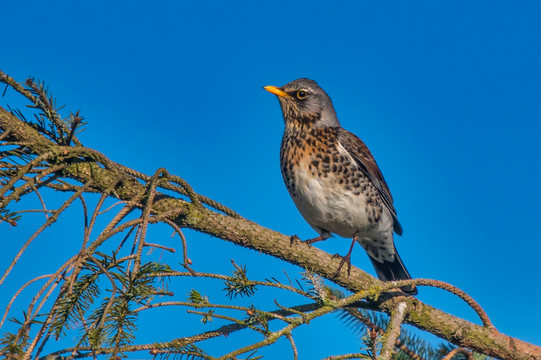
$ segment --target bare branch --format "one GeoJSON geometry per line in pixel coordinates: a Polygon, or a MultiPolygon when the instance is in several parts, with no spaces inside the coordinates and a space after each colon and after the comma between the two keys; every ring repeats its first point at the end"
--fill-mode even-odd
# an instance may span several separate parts
{"type": "Polygon", "coordinates": [[[468,360],[472,360],[473,359],[472,352],[466,349],[462,348],[455,348],[446,355],[442,360],[450,360],[456,355],[461,353],[465,355],[468,360]]]}
{"type": "Polygon", "coordinates": [[[394,310],[391,315],[382,346],[382,349],[378,360],[389,360],[393,354],[396,343],[400,334],[401,325],[404,319],[405,313],[407,306],[406,302],[399,302],[394,310]]]}

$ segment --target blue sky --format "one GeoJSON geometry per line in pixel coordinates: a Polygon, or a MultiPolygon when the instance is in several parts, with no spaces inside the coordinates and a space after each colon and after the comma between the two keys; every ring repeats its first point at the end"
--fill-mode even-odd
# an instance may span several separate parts
{"type": "MultiPolygon", "coordinates": [[[[150,175],[160,166],[186,179],[197,191],[227,205],[249,219],[283,233],[308,238],[315,235],[296,210],[281,180],[278,158],[283,123],[277,99],[260,88],[265,85],[282,85],[301,76],[316,80],[331,95],[341,124],[364,140],[373,153],[391,189],[404,235],[395,239],[403,260],[414,277],[439,279],[460,287],[478,301],[501,332],[540,345],[539,281],[540,226],[539,215],[541,165],[539,161],[541,54],[539,43],[541,4],[535,1],[510,2],[488,1],[343,2],[332,6],[327,2],[142,2],[32,2],[2,3],[2,37],[0,68],[22,82],[29,74],[47,82],[58,100],[72,110],[80,109],[89,123],[80,138],[84,144],[105,154],[111,159],[150,175]]],[[[230,259],[247,266],[252,277],[282,276],[282,269],[295,276],[301,269],[203,235],[187,232],[193,262],[200,259],[201,269],[231,273],[230,259]]],[[[29,279],[26,269],[67,258],[65,242],[75,241],[57,232],[35,242],[4,289],[14,288],[29,279]]],[[[328,344],[320,349],[307,345],[318,335],[305,330],[296,332],[301,358],[318,358],[326,355],[356,351],[359,339],[347,329],[325,334],[328,344]]],[[[477,322],[474,313],[459,301],[441,291],[422,288],[418,298],[442,309],[477,322]]],[[[350,241],[336,237],[318,246],[332,253],[346,253],[350,241]]],[[[164,313],[164,339],[186,335],[182,324],[170,324],[170,313],[164,313]]],[[[359,246],[353,256],[353,263],[373,274],[371,264],[359,246]]],[[[17,243],[0,244],[3,256],[16,254],[17,243]]],[[[26,219],[17,230],[26,233],[35,229],[36,223],[26,219]]],[[[285,342],[265,354],[291,354],[285,342]]],[[[341,323],[330,318],[318,324],[322,330],[341,323]]],[[[24,234],[16,233],[17,241],[24,241],[24,234]]],[[[2,224],[0,232],[13,231],[2,224]]],[[[74,220],[65,219],[67,228],[74,220]]]]}

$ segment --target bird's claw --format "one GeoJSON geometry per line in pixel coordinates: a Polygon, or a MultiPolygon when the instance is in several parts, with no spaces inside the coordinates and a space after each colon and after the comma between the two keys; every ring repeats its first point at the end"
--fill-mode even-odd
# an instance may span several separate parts
{"type": "Polygon", "coordinates": [[[345,263],[347,263],[348,267],[347,268],[347,272],[348,276],[350,276],[351,266],[351,253],[348,253],[348,255],[344,256],[337,254],[332,255],[333,260],[335,258],[341,258],[341,260],[336,271],[333,275],[332,277],[335,278],[339,276],[342,268],[345,263]]]}
{"type": "Polygon", "coordinates": [[[290,236],[290,246],[291,246],[297,241],[301,241],[299,237],[297,235],[294,235],[290,236]]]}
{"type": "Polygon", "coordinates": [[[290,238],[290,246],[291,246],[297,241],[307,244],[310,248],[314,242],[321,241],[321,237],[313,238],[315,239],[302,240],[296,235],[292,235],[290,238]]]}

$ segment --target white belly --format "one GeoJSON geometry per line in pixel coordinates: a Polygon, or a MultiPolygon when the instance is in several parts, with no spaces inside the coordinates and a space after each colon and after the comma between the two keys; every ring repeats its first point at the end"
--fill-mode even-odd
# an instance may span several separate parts
{"type": "Polygon", "coordinates": [[[303,169],[297,169],[295,176],[296,195],[293,199],[298,209],[308,223],[318,231],[322,229],[343,237],[351,238],[357,235],[361,236],[381,231],[383,223],[388,222],[392,229],[392,219],[388,216],[383,216],[389,219],[380,219],[379,223],[371,222],[367,213],[371,210],[366,197],[362,192],[358,196],[352,191],[345,189],[343,185],[337,183],[334,173],[328,173],[328,177],[315,177],[303,169]]]}

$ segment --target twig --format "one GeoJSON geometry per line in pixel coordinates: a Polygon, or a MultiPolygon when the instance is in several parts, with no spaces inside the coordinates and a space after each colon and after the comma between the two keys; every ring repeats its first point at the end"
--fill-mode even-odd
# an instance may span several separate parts
{"type": "Polygon", "coordinates": [[[287,333],[285,336],[289,341],[291,345],[293,353],[294,359],[294,360],[298,360],[298,353],[296,345],[292,336],[291,333],[287,333]]]}
{"type": "Polygon", "coordinates": [[[461,353],[465,355],[468,360],[472,360],[473,359],[472,352],[464,348],[462,348],[458,347],[460,348],[455,348],[448,353],[442,360],[449,360],[459,353],[461,353]]]}
{"type": "MultiPolygon", "coordinates": [[[[46,319],[43,323],[33,340],[27,348],[24,355],[23,354],[22,360],[30,359],[32,353],[36,347],[38,343],[44,334],[45,330],[48,329],[50,323],[55,315],[56,311],[57,304],[59,297],[57,297],[57,301],[55,301],[55,305],[51,308],[46,319]]],[[[75,260],[75,256],[74,256],[64,264],[42,288],[45,289],[52,280],[56,280],[54,285],[42,301],[38,308],[42,308],[41,307],[49,296],[56,285],[60,282],[61,278],[59,275],[64,272],[65,268],[67,272],[75,260]]],[[[29,317],[24,325],[28,326],[37,314],[36,310],[34,317],[29,317]]],[[[31,312],[31,308],[37,299],[36,295],[34,299],[29,307],[28,311],[29,315],[31,312]]],[[[43,340],[46,341],[47,337],[43,340]]]]}
{"type": "Polygon", "coordinates": [[[120,222],[134,210],[134,207],[130,205],[125,205],[115,216],[102,231],[93,243],[88,246],[87,251],[92,252],[99,246],[108,238],[116,233],[115,228],[120,222]]]}
{"type": "Polygon", "coordinates": [[[116,285],[115,281],[113,277],[109,272],[97,259],[92,256],[87,257],[96,265],[99,267],[103,274],[107,276],[112,286],[110,298],[106,306],[103,311],[101,318],[93,324],[92,323],[91,328],[95,326],[98,328],[102,327],[105,320],[106,316],[113,304],[115,299],[116,293],[118,289],[116,285]]]}
{"type": "Polygon", "coordinates": [[[429,286],[438,288],[443,289],[459,297],[463,300],[477,313],[481,320],[484,326],[490,328],[491,330],[495,330],[494,326],[491,322],[487,314],[477,302],[470,296],[462,290],[450,284],[446,283],[442,281],[429,279],[414,279],[412,280],[405,280],[393,282],[393,286],[400,287],[410,285],[429,286]]]}
{"type": "Polygon", "coordinates": [[[51,224],[55,222],[60,214],[77,198],[84,192],[87,187],[93,182],[90,180],[85,184],[73,195],[67,200],[63,204],[59,209],[54,212],[50,218],[30,237],[19,251],[9,266],[0,280],[0,285],[2,284],[26,249],[37,236],[46,228],[51,224]]]}
{"type": "MultiPolygon", "coordinates": [[[[318,299],[309,293],[301,290],[292,286],[279,283],[269,282],[265,281],[249,280],[244,285],[258,285],[279,288],[283,290],[290,291],[298,294],[313,300],[318,299]]],[[[233,277],[219,274],[198,272],[196,276],[223,280],[226,281],[232,281],[236,278],[233,277]]],[[[172,277],[177,276],[181,277],[194,276],[191,272],[182,272],[173,271],[165,273],[157,273],[149,275],[158,277],[165,276],[170,276],[172,277]]]]}
{"type": "Polygon", "coordinates": [[[238,355],[269,345],[277,341],[281,337],[289,333],[302,324],[307,323],[313,319],[322,316],[331,312],[338,308],[342,308],[367,297],[371,294],[366,291],[361,291],[342,299],[338,300],[328,305],[323,305],[306,316],[306,318],[301,321],[291,323],[280,330],[271,333],[263,340],[236,350],[220,357],[219,359],[222,360],[233,358],[238,355]]]}
{"type": "Polygon", "coordinates": [[[102,194],[95,208],[91,219],[89,224],[88,221],[88,213],[86,203],[83,196],[79,197],[82,203],[84,211],[84,229],[83,242],[76,261],[75,268],[69,279],[68,284],[68,294],[71,294],[73,290],[73,286],[79,274],[81,269],[81,265],[87,257],[86,247],[98,213],[103,203],[107,197],[107,194],[102,194]]]}
{"type": "Polygon", "coordinates": [[[42,275],[31,280],[24,284],[12,297],[4,312],[4,314],[1,321],[0,322],[0,328],[3,328],[2,327],[11,307],[13,303],[21,292],[28,286],[34,282],[40,280],[44,278],[52,277],[54,275],[50,274],[46,274],[48,275],[42,275]]]}
{"type": "MultiPolygon", "coordinates": [[[[362,315],[362,313],[357,310],[357,302],[353,308],[347,307],[343,309],[346,311],[352,316],[364,324],[370,329],[374,331],[377,331],[379,335],[384,335],[385,332],[382,328],[375,324],[368,318],[362,315]]],[[[424,360],[419,355],[410,349],[399,339],[397,339],[395,345],[398,348],[413,360],[424,360]]]]}
{"type": "MultiPolygon", "coordinates": [[[[17,181],[21,180],[26,173],[35,166],[43,161],[51,159],[56,155],[51,152],[46,153],[36,157],[25,165],[19,168],[16,175],[9,178],[11,179],[0,189],[0,196],[4,195],[7,191],[11,189],[17,181]]],[[[0,205],[5,204],[5,200],[3,200],[0,205]]]]}
{"type": "Polygon", "coordinates": [[[149,218],[152,210],[152,207],[156,193],[156,188],[160,181],[162,175],[166,173],[165,169],[158,169],[152,177],[147,187],[147,199],[146,199],[141,218],[142,221],[138,230],[136,237],[136,242],[138,238],[137,253],[136,251],[137,256],[134,262],[133,273],[136,274],[139,270],[141,259],[142,252],[145,242],[146,238],[146,234],[148,223],[149,218]]]}
{"type": "Polygon", "coordinates": [[[42,206],[46,219],[48,219],[49,218],[47,209],[44,201],[38,189],[35,185],[36,184],[32,184],[32,187],[34,192],[37,196],[42,206]]]}
{"type": "Polygon", "coordinates": [[[401,326],[404,319],[406,308],[407,310],[407,304],[404,302],[400,302],[392,313],[389,322],[383,342],[382,347],[378,360],[389,360],[393,354],[396,342],[400,334],[401,326]]]}
{"type": "MultiPolygon", "coordinates": [[[[232,317],[214,313],[210,316],[217,318],[218,318],[232,322],[240,325],[244,325],[249,328],[264,335],[265,335],[265,331],[245,322],[232,317]]],[[[203,316],[207,316],[209,314],[208,313],[192,310],[188,310],[185,312],[189,313],[203,316]]]]}
{"type": "Polygon", "coordinates": [[[125,204],[125,201],[118,201],[116,202],[104,210],[99,212],[98,215],[101,215],[106,213],[115,207],[121,204],[125,204]]]}
{"type": "MultiPolygon", "coordinates": [[[[25,82],[27,86],[31,88],[34,93],[38,96],[34,102],[34,106],[42,110],[44,114],[56,128],[58,135],[58,139],[64,140],[58,144],[68,145],[73,140],[74,144],[78,146],[82,145],[74,135],[75,128],[69,129],[63,121],[57,111],[51,103],[43,90],[43,85],[39,85],[34,82],[33,79],[29,78],[25,82]],[[65,141],[64,135],[68,135],[68,141],[65,141]]],[[[77,112],[77,118],[80,119],[80,117],[77,112]]],[[[76,124],[77,126],[80,122],[76,124]]],[[[56,141],[56,134],[55,139],[56,141]]]]}
{"type": "MultiPolygon", "coordinates": [[[[36,182],[39,182],[39,178],[42,173],[44,176],[48,173],[59,171],[67,167],[67,164],[58,164],[44,170],[40,174],[36,176],[31,178],[27,178],[26,182],[22,185],[13,189],[13,190],[8,196],[4,197],[0,203],[0,206],[6,205],[13,200],[18,200],[22,196],[30,192],[30,189],[38,188],[44,185],[47,181],[51,181],[54,179],[54,175],[52,178],[40,183],[38,183],[36,188],[36,182]]],[[[24,179],[24,173],[22,178],[20,179],[24,179]]],[[[9,189],[5,188],[6,192],[9,189]]]]}
{"type": "Polygon", "coordinates": [[[19,83],[11,77],[0,70],[0,81],[10,86],[28,99],[33,103],[37,103],[37,98],[29,91],[27,90],[19,83]]]}
{"type": "Polygon", "coordinates": [[[157,244],[146,242],[144,243],[144,247],[148,247],[157,248],[168,251],[169,252],[174,253],[177,251],[173,248],[164,246],[164,245],[157,244]]]}
{"type": "Polygon", "coordinates": [[[192,262],[188,257],[187,250],[187,243],[186,238],[180,227],[175,223],[167,218],[164,218],[164,222],[168,225],[172,227],[175,233],[179,235],[180,238],[182,243],[183,257],[183,265],[191,274],[195,276],[197,275],[196,272],[189,266],[193,263],[192,262]]]}
{"type": "Polygon", "coordinates": [[[103,193],[97,203],[90,219],[90,221],[86,227],[85,228],[83,243],[81,247],[81,252],[84,252],[85,250],[95,223],[100,211],[103,204],[108,197],[108,193],[103,193]]]}
{"type": "Polygon", "coordinates": [[[361,353],[353,353],[349,354],[339,355],[331,356],[327,357],[321,360],[338,360],[357,359],[372,359],[371,357],[365,354],[361,353]]]}

